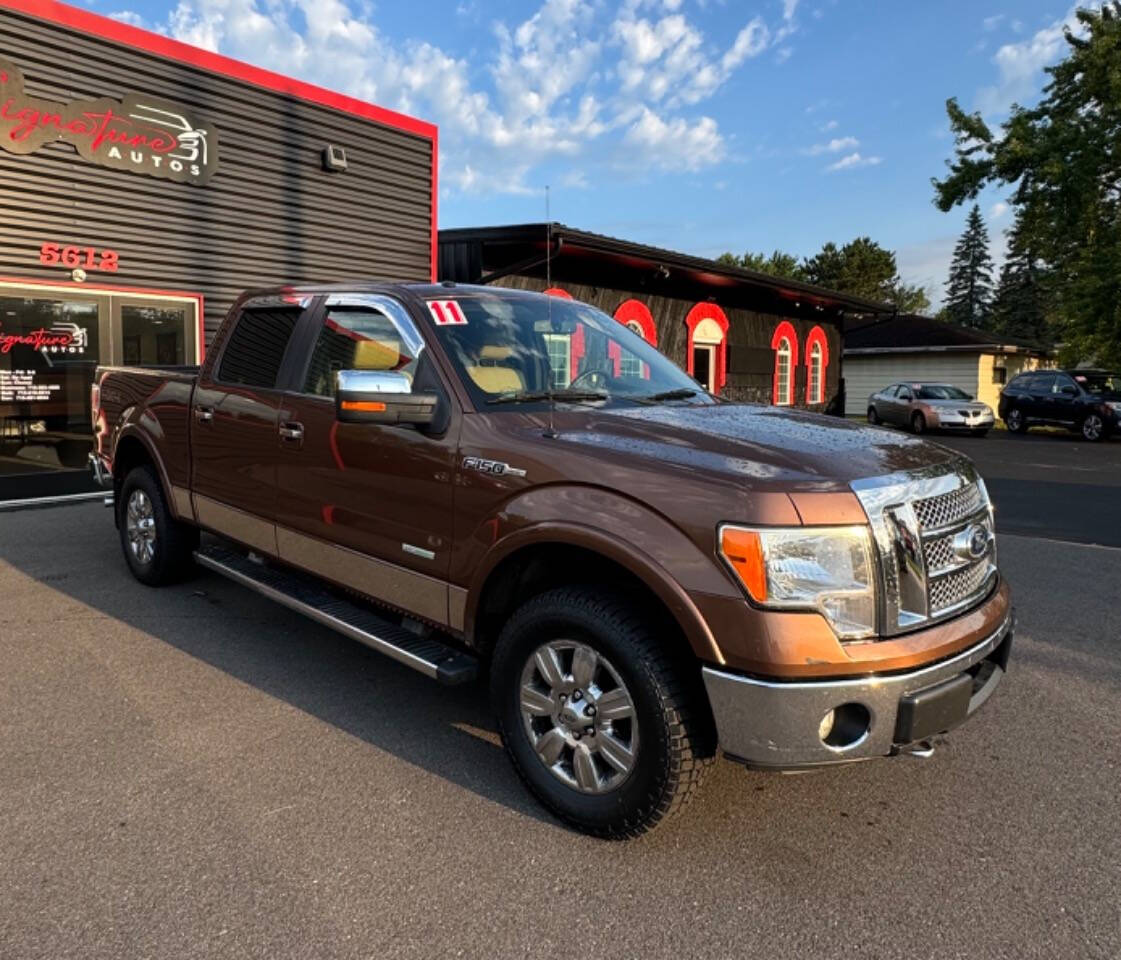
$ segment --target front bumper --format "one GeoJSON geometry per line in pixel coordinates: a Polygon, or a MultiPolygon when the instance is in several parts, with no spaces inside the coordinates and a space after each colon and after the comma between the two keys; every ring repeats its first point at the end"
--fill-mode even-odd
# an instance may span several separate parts
{"type": "Polygon", "coordinates": [[[945,430],[985,430],[993,428],[995,420],[992,413],[971,417],[964,417],[959,414],[949,414],[944,413],[935,415],[935,422],[928,425],[945,430]]]}
{"type": "Polygon", "coordinates": [[[944,661],[907,672],[850,679],[788,682],[763,680],[705,667],[702,672],[723,752],[755,767],[789,770],[890,755],[904,745],[944,731],[964,721],[984,704],[1004,676],[1015,622],[1010,614],[998,629],[976,645],[944,661]],[[827,731],[822,722],[833,711],[833,728],[827,731]]]}

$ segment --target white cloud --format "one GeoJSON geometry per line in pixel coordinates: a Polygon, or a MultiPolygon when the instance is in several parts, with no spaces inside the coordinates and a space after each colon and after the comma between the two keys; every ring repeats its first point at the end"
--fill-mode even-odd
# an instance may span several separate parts
{"type": "Polygon", "coordinates": [[[1064,17],[1039,30],[1031,37],[1018,43],[1003,44],[991,58],[999,73],[998,83],[982,88],[977,95],[977,106],[984,114],[1004,114],[1014,102],[1023,103],[1041,90],[1041,70],[1061,60],[1066,50],[1064,30],[1069,29],[1078,36],[1082,29],[1075,16],[1075,7],[1064,17]]]}
{"type": "Polygon", "coordinates": [[[856,137],[847,136],[845,137],[832,139],[826,143],[815,144],[802,150],[805,155],[815,156],[828,153],[838,153],[847,150],[852,150],[859,146],[859,141],[856,137]]]}
{"type": "Polygon", "coordinates": [[[839,128],[839,122],[834,119],[822,124],[819,128],[820,132],[829,132],[839,128]]]}
{"type": "Polygon", "coordinates": [[[1002,23],[1005,18],[1005,14],[999,14],[986,17],[983,19],[982,24],[984,30],[989,32],[993,31],[1002,23]]]}
{"type": "Polygon", "coordinates": [[[989,211],[989,218],[993,220],[999,219],[1005,215],[1009,208],[1007,203],[999,201],[992,205],[989,211]]]}
{"type": "Polygon", "coordinates": [[[724,157],[725,147],[713,118],[703,117],[692,123],[679,116],[668,122],[645,106],[640,115],[627,130],[624,139],[626,144],[644,151],[657,168],[669,171],[695,171],[718,162],[724,157]]]}
{"type": "Polygon", "coordinates": [[[841,158],[834,163],[825,168],[827,171],[832,172],[869,166],[874,166],[878,165],[882,162],[882,158],[878,156],[870,156],[866,157],[858,152],[853,152],[841,158]]]}

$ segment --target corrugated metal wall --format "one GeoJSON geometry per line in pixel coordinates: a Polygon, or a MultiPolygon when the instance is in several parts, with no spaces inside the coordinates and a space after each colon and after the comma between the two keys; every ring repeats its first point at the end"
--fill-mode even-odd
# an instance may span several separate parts
{"type": "MultiPolygon", "coordinates": [[[[773,354],[771,342],[776,326],[785,319],[794,326],[799,341],[794,398],[795,406],[805,406],[807,372],[805,362],[806,338],[814,324],[799,319],[721,306],[729,320],[727,381],[722,394],[730,399],[771,404],[773,391],[773,354]]],[[[654,317],[658,331],[658,350],[686,370],[687,336],[686,317],[697,301],[651,295],[643,291],[633,292],[564,282],[556,284],[578,300],[591,304],[612,316],[624,301],[633,298],[643,302],[654,317]]],[[[841,338],[836,326],[822,321],[820,325],[826,334],[830,362],[826,370],[825,398],[827,403],[838,391],[841,338]]],[[[534,291],[544,291],[545,283],[538,278],[515,276],[497,280],[494,285],[534,291]]],[[[708,291],[698,291],[698,296],[706,295],[708,291]]]]}
{"type": "Polygon", "coordinates": [[[23,69],[27,94],[61,102],[142,92],[180,103],[218,129],[219,169],[204,187],[103,168],[81,159],[68,144],[49,144],[27,157],[0,152],[0,276],[66,281],[69,270],[39,265],[39,248],[45,242],[116,249],[120,255],[119,273],[90,272],[89,282],[203,293],[208,341],[236,296],[245,288],[272,284],[374,277],[410,281],[428,280],[431,268],[432,140],[0,8],[0,53],[23,69]],[[350,169],[336,174],[322,171],[321,151],[329,143],[345,148],[350,169]]]}

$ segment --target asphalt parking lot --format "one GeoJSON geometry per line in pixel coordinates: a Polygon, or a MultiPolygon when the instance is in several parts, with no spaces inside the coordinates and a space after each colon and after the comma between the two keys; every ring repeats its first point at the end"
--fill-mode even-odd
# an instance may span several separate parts
{"type": "MultiPolygon", "coordinates": [[[[1121,610],[1121,550],[1037,537],[1002,534],[998,548],[1017,601],[1019,629],[1006,684],[973,722],[943,738],[929,761],[903,758],[797,777],[757,774],[721,761],[698,801],[660,831],[631,844],[607,844],[572,833],[545,815],[524,792],[496,742],[482,686],[447,689],[213,575],[157,592],[133,582],[120,555],[109,510],[89,504],[0,515],[0,958],[113,957],[742,957],[1117,957],[1121,952],[1121,610]]],[[[997,438],[950,442],[992,455],[994,466],[1018,480],[997,438]]],[[[995,493],[1001,517],[1017,510],[995,493]]]]}

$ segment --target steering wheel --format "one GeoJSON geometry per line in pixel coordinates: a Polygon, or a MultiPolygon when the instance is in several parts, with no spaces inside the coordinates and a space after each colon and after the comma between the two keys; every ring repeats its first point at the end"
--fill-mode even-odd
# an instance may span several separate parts
{"type": "Polygon", "coordinates": [[[585,389],[600,390],[605,389],[609,386],[610,380],[606,372],[598,369],[591,369],[585,371],[577,376],[570,384],[570,389],[585,389]]]}

